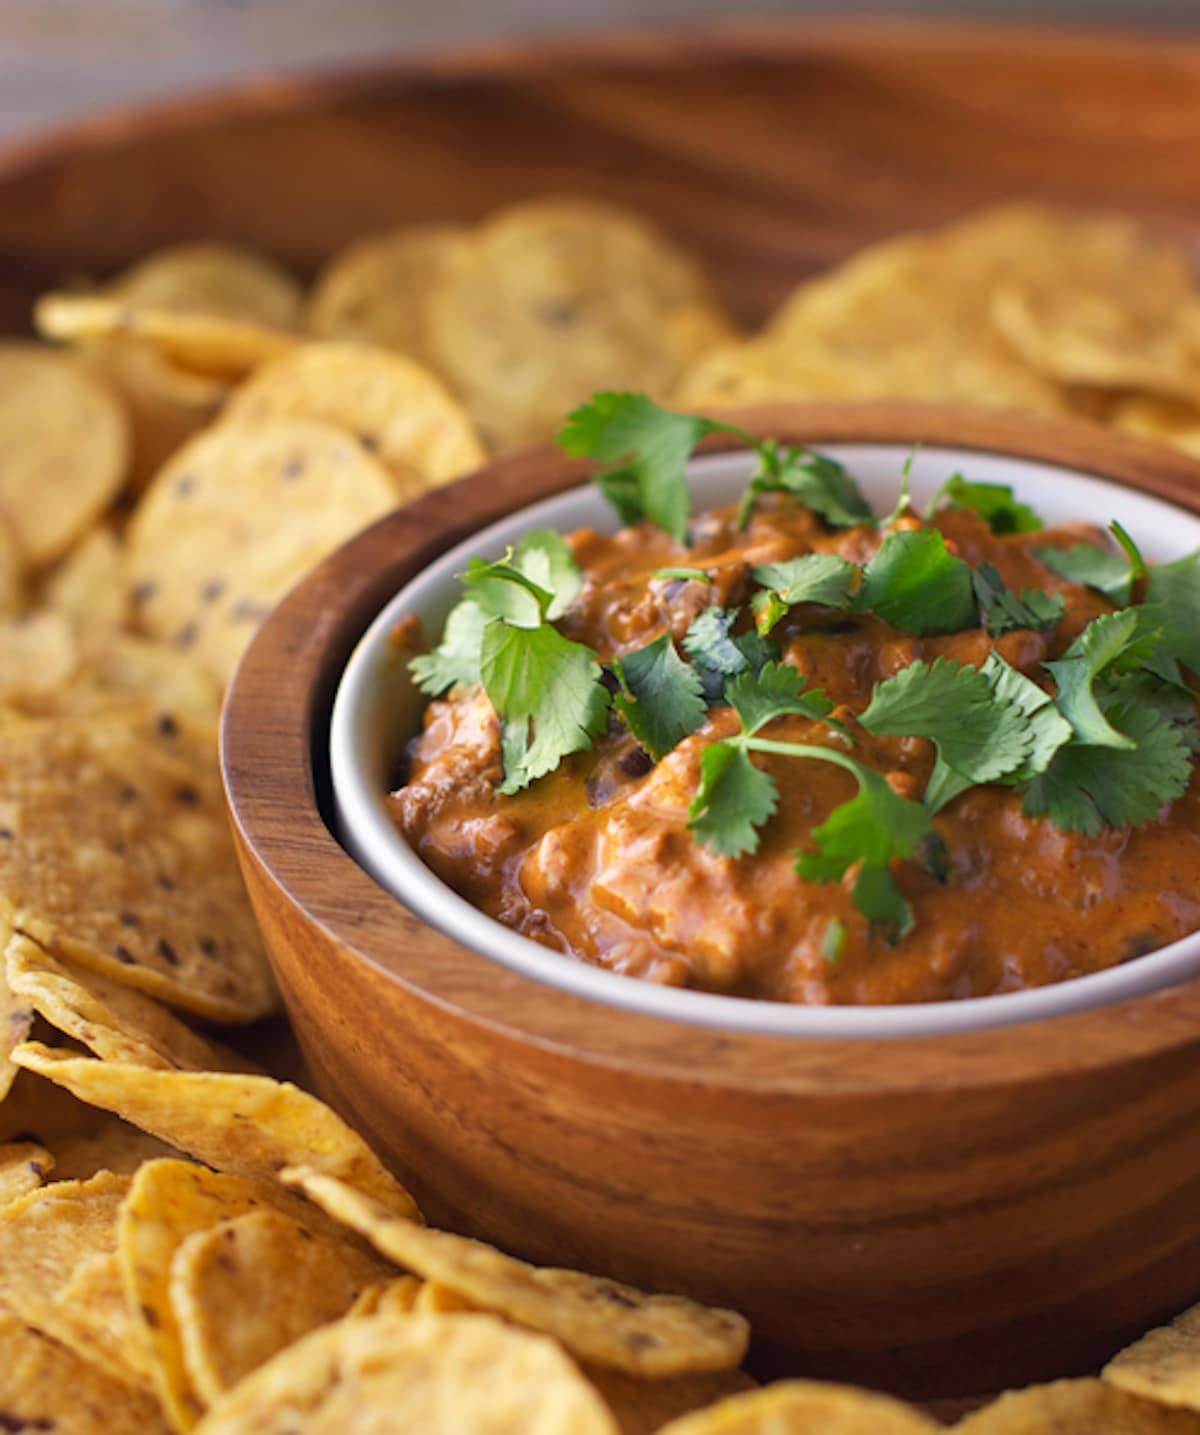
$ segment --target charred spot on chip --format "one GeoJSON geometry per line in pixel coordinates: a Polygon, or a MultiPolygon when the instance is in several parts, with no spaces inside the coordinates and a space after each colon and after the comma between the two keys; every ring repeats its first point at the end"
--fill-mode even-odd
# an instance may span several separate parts
{"type": "Polygon", "coordinates": [[[186,650],[194,645],[199,635],[198,624],[194,621],[187,621],[176,633],[174,639],[174,646],[181,650],[186,650]]]}
{"type": "Polygon", "coordinates": [[[547,298],[539,303],[537,307],[538,318],[548,327],[558,329],[568,328],[577,322],[579,315],[577,308],[568,302],[555,298],[547,298]]]}
{"type": "Polygon", "coordinates": [[[4,827],[6,828],[0,828],[0,839],[8,841],[14,840],[14,834],[11,829],[4,827]]]}
{"type": "Polygon", "coordinates": [[[161,937],[157,940],[155,949],[157,954],[170,965],[179,966],[179,957],[172,945],[166,938],[161,937]]]}
{"type": "Polygon", "coordinates": [[[284,481],[294,481],[303,476],[307,464],[302,456],[297,455],[287,460],[281,469],[281,475],[284,481]]]}
{"type": "Polygon", "coordinates": [[[380,445],[378,440],[373,434],[366,432],[359,432],[357,435],[358,440],[364,449],[371,453],[378,453],[380,449],[380,445]]]}
{"type": "Polygon", "coordinates": [[[201,601],[207,604],[215,603],[225,592],[226,584],[224,579],[212,579],[205,583],[200,592],[201,601]]]}
{"type": "Polygon", "coordinates": [[[159,716],[156,726],[159,736],[168,740],[172,740],[178,737],[180,729],[177,720],[170,714],[164,713],[159,716]]]}
{"type": "Polygon", "coordinates": [[[136,959],[133,954],[127,947],[122,944],[118,944],[113,949],[114,955],[119,962],[126,965],[136,965],[136,959]]]}
{"type": "Polygon", "coordinates": [[[119,920],[122,925],[131,928],[136,928],[140,926],[140,920],[136,914],[128,911],[124,911],[119,914],[119,920]]]}
{"type": "Polygon", "coordinates": [[[174,891],[176,888],[176,884],[170,876],[164,873],[160,873],[157,877],[158,884],[164,891],[174,891]]]}
{"type": "Polygon", "coordinates": [[[266,605],[247,599],[240,599],[230,612],[234,621],[259,623],[268,616],[270,609],[266,605]]]}
{"type": "Polygon", "coordinates": [[[151,578],[137,583],[131,591],[131,600],[135,607],[143,606],[154,598],[158,589],[157,582],[151,578]]]}
{"type": "Polygon", "coordinates": [[[141,1316],[144,1322],[153,1329],[157,1329],[160,1324],[159,1318],[157,1312],[150,1306],[143,1303],[140,1307],[141,1316]]]}
{"type": "Polygon", "coordinates": [[[191,475],[183,475],[176,482],[174,486],[174,492],[177,497],[182,498],[188,497],[195,491],[196,485],[195,477],[191,475]]]}
{"type": "Polygon", "coordinates": [[[139,796],[138,790],[130,784],[125,784],[121,786],[118,795],[118,799],[123,805],[127,805],[138,800],[139,796]]]}
{"type": "Polygon", "coordinates": [[[198,946],[203,955],[210,958],[216,958],[218,955],[219,947],[217,942],[212,937],[202,937],[199,941],[198,946]]]}
{"type": "Polygon", "coordinates": [[[192,807],[198,806],[202,800],[197,788],[190,784],[183,784],[175,790],[175,798],[182,805],[192,807]]]}

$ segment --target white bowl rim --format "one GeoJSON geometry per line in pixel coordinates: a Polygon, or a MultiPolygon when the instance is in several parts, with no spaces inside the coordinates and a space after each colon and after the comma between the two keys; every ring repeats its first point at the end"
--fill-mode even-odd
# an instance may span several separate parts
{"type": "MultiPolygon", "coordinates": [[[[455,579],[470,557],[500,551],[523,531],[547,525],[567,530],[588,521],[611,530],[617,526],[594,485],[584,484],[511,513],[454,546],[398,591],[379,612],[355,647],[339,682],[331,714],[329,755],[338,838],[361,867],[408,910],[483,958],[585,999],[649,1016],[738,1033],[814,1039],[916,1039],[1060,1018],[1142,996],[1200,975],[1200,931],[1115,968],[1049,986],[961,1000],[879,1006],[814,1006],[768,1002],[675,988],[615,973],[546,948],[480,912],[428,869],[394,826],[363,748],[363,731],[375,681],[398,619],[414,612],[438,622],[454,597],[455,579]],[[596,515],[583,521],[575,514],[582,508],[596,515]]],[[[952,472],[961,469],[969,478],[1010,483],[1053,521],[1089,516],[1077,499],[1086,493],[1101,518],[1117,517],[1135,534],[1144,535],[1149,557],[1162,561],[1200,547],[1200,518],[1168,502],[1069,466],[942,445],[920,449],[912,464],[912,494],[919,503],[952,472]],[[1049,493],[1022,491],[1022,480],[1056,485],[1049,493]]],[[[861,483],[865,464],[889,464],[895,477],[910,452],[908,444],[875,442],[817,444],[818,449],[845,462],[861,483]]],[[[700,458],[689,464],[689,483],[720,496],[745,479],[749,456],[738,451],[700,458]]]]}

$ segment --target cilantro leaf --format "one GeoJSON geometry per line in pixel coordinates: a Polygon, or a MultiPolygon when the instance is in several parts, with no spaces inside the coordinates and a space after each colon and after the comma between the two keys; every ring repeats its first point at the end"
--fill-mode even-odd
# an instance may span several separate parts
{"type": "Polygon", "coordinates": [[[855,565],[836,555],[814,553],[783,562],[758,566],[753,571],[753,577],[764,587],[754,595],[752,606],[760,633],[767,633],[791,607],[804,603],[812,603],[842,610],[850,606],[861,572],[855,565]]]}
{"type": "Polygon", "coordinates": [[[1058,711],[1051,694],[1013,667],[994,650],[980,670],[989,683],[996,698],[1017,709],[1025,719],[1030,740],[1030,750],[1027,758],[1017,769],[1000,779],[1007,784],[1017,784],[1045,771],[1057,751],[1072,739],[1072,727],[1058,711]]]}
{"type": "Polygon", "coordinates": [[[971,510],[986,522],[993,533],[1004,535],[1027,533],[1042,530],[1043,522],[1032,507],[1016,499],[1012,487],[1008,485],[982,482],[970,482],[957,472],[945,482],[935,495],[927,511],[929,518],[942,506],[951,506],[971,510]]]}
{"type": "Polygon", "coordinates": [[[429,653],[413,657],[408,666],[419,688],[433,697],[455,686],[469,686],[480,682],[480,653],[487,616],[474,600],[464,599],[457,604],[447,617],[440,644],[429,653]]]}
{"type": "Polygon", "coordinates": [[[769,775],[754,766],[745,747],[735,742],[723,741],[708,746],[702,754],[700,784],[689,808],[689,826],[701,843],[721,855],[735,857],[757,850],[760,829],[777,809],[777,787],[769,775]]]}
{"type": "Polygon", "coordinates": [[[563,756],[588,747],[603,726],[611,697],[601,681],[601,670],[594,653],[583,645],[569,641],[547,622],[537,627],[522,627],[496,617],[485,625],[481,654],[481,676],[486,692],[501,720],[504,775],[501,794],[512,794],[557,767],[563,756]]]}
{"type": "Polygon", "coordinates": [[[852,866],[859,866],[852,892],[854,905],[871,923],[883,929],[894,942],[901,939],[913,929],[912,909],[898,888],[890,870],[892,861],[914,857],[934,830],[930,814],[926,806],[898,796],[881,774],[829,749],[828,760],[836,761],[854,775],[860,787],[857,796],[836,808],[811,834],[817,850],[798,855],[796,870],[806,880],[822,883],[841,880],[852,866]]]}
{"type": "Polygon", "coordinates": [[[833,710],[833,703],[821,690],[803,691],[806,681],[796,669],[782,662],[769,662],[756,675],[747,670],[732,678],[726,686],[725,697],[739,715],[744,735],[753,736],[774,719],[786,715],[799,715],[814,720],[824,720],[833,710]]]}
{"type": "Polygon", "coordinates": [[[1108,670],[1129,671],[1154,654],[1160,635],[1158,631],[1147,632],[1136,609],[1127,609],[1095,619],[1087,626],[1061,659],[1044,664],[1057,683],[1057,707],[1070,724],[1079,744],[1129,750],[1133,745],[1132,739],[1112,725],[1106,717],[1096,690],[1097,680],[1108,670]]]}
{"type": "Polygon", "coordinates": [[[513,565],[537,586],[553,595],[545,616],[552,622],[567,610],[583,588],[583,577],[569,544],[556,530],[540,529],[526,534],[518,541],[513,553],[513,565]]]}
{"type": "Polygon", "coordinates": [[[1012,631],[1027,630],[1044,633],[1056,627],[1065,614],[1065,601],[1061,595],[1052,596],[1039,589],[1025,589],[1019,598],[1007,585],[998,570],[991,563],[978,564],[973,574],[975,593],[984,615],[984,625],[990,636],[998,637],[1012,631]]]}
{"type": "Polygon", "coordinates": [[[1086,544],[1079,544],[1065,550],[1052,547],[1038,547],[1033,550],[1035,556],[1059,577],[1067,581],[1091,588],[1103,594],[1119,606],[1127,605],[1132,594],[1133,574],[1127,555],[1114,553],[1086,544]]]}
{"type": "Polygon", "coordinates": [[[1167,638],[1160,656],[1181,663],[1195,675],[1200,677],[1200,550],[1171,563],[1151,566],[1148,570],[1144,608],[1160,616],[1167,638]]]}
{"type": "Polygon", "coordinates": [[[614,704],[635,736],[656,761],[670,751],[704,722],[707,712],[700,675],[680,658],[669,634],[665,634],[653,643],[614,662],[613,667],[623,690],[614,698],[614,704]]]}
{"type": "Polygon", "coordinates": [[[915,635],[947,634],[978,625],[978,618],[970,566],[950,553],[941,534],[933,529],[890,533],[866,567],[857,605],[860,610],[871,609],[892,626],[915,635]]]}
{"type": "Polygon", "coordinates": [[[1126,740],[1122,747],[1070,744],[1059,751],[1045,773],[1033,780],[1026,792],[1023,809],[1030,815],[1044,815],[1065,831],[1095,836],[1105,824],[1118,828],[1139,826],[1156,819],[1163,807],[1179,798],[1187,788],[1191,773],[1191,760],[1185,735],[1157,711],[1135,701],[1119,700],[1106,706],[1105,721],[1126,740]]]}
{"type": "Polygon", "coordinates": [[[696,446],[705,436],[724,427],[702,417],[675,413],[660,407],[643,394],[606,392],[595,394],[590,401],[571,413],[557,440],[570,456],[590,459],[607,466],[596,478],[624,524],[650,521],[680,542],[685,541],[690,510],[690,495],[686,478],[686,465],[696,446]]]}
{"type": "Polygon", "coordinates": [[[939,657],[932,664],[918,660],[878,685],[859,721],[865,729],[881,736],[920,736],[933,742],[938,755],[924,795],[925,805],[934,813],[971,786],[994,781],[1018,769],[1030,757],[1031,745],[1028,726],[1020,709],[999,698],[987,676],[979,669],[939,657]]]}
{"type": "Polygon", "coordinates": [[[534,629],[543,622],[554,599],[554,594],[537,583],[516,565],[514,552],[510,549],[503,558],[489,562],[475,558],[471,559],[467,571],[462,577],[463,586],[469,596],[489,619],[502,619],[515,626],[534,629]]]}
{"type": "Polygon", "coordinates": [[[745,671],[758,673],[766,662],[777,655],[773,646],[755,630],[736,635],[731,631],[739,616],[739,610],[710,607],[699,614],[690,626],[683,640],[684,647],[701,678],[706,699],[711,705],[722,701],[727,678],[745,671]]]}
{"type": "Polygon", "coordinates": [[[757,442],[760,466],[744,493],[735,520],[739,529],[747,526],[758,496],[770,492],[788,493],[809,508],[833,527],[842,528],[874,523],[874,517],[869,505],[851,476],[841,464],[825,455],[803,448],[785,448],[769,440],[757,442]]]}

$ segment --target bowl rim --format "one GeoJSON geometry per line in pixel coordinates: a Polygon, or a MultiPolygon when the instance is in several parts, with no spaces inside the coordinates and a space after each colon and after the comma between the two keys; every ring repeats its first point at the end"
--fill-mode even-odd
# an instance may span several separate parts
{"type": "MultiPolygon", "coordinates": [[[[1200,978],[1125,1001],[1054,1019],[1053,1041],[1044,1022],[893,1040],[884,1045],[859,1037],[796,1039],[701,1026],[602,1006],[512,971],[460,945],[410,914],[339,845],[329,828],[328,723],[333,695],[351,650],[385,602],[434,557],[514,510],[578,484],[589,470],[549,447],[502,459],[383,518],[324,561],[283,600],[247,650],[228,695],[222,725],[222,765],[238,847],[254,892],[264,884],[293,919],[346,961],[367,963],[383,981],[399,984],[410,997],[599,1070],[636,1067],[695,1085],[738,1086],[778,1091],[929,1090],[1027,1080],[1161,1054],[1200,1038],[1200,978]]],[[[1031,459],[1115,480],[1200,514],[1200,463],[1081,420],[1022,416],[886,400],[752,408],[726,415],[752,431],[797,443],[929,444],[1031,459]]],[[[725,452],[739,444],[718,436],[704,450],[725,452]]],[[[270,946],[278,914],[265,923],[270,946]]]]}
{"type": "MultiPolygon", "coordinates": [[[[471,949],[543,981],[601,1003],[736,1032],[758,1031],[797,1040],[839,1036],[891,1040],[1057,1018],[1200,977],[1200,930],[1189,932],[1131,962],[1047,986],[954,1001],[813,1007],[671,988],[632,979],[550,950],[480,912],[426,866],[395,825],[384,800],[372,737],[381,684],[395,680],[392,631],[405,616],[443,609],[459,590],[455,580],[471,556],[501,551],[524,530],[548,525],[564,532],[578,526],[615,527],[617,520],[593,484],[586,483],[513,513],[451,549],[387,600],[355,647],[338,682],[330,722],[331,813],[340,842],[397,900],[471,949]]],[[[1013,481],[1020,496],[1037,498],[1037,485],[1065,481],[1072,492],[1067,507],[1111,503],[1107,510],[1143,539],[1147,549],[1176,543],[1170,528],[1187,523],[1186,552],[1200,548],[1195,515],[1125,487],[1126,500],[1152,509],[1127,513],[1120,508],[1121,486],[1101,478],[1006,455],[974,455],[988,470],[970,469],[971,455],[926,444],[911,460],[914,501],[923,505],[950,472],[962,470],[991,481],[1013,481]],[[1088,492],[1094,484],[1110,494],[1088,492]]],[[[908,447],[882,445],[823,447],[848,464],[880,512],[890,506],[908,447]],[[879,464],[888,472],[881,492],[879,464]]],[[[707,506],[716,490],[743,486],[754,462],[749,451],[736,449],[691,460],[688,476],[707,490],[699,502],[707,506]]]]}

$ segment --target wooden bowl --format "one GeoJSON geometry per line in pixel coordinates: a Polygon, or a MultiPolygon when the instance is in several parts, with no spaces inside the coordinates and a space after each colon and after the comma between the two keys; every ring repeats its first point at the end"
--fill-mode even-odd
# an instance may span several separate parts
{"type": "MultiPolygon", "coordinates": [[[[579,481],[580,468],[548,449],[508,459],[396,512],[337,552],[283,602],[249,650],[228,699],[224,727],[225,774],[247,881],[291,1016],[323,1090],[396,1165],[433,1218],[539,1261],[570,1264],[732,1305],[753,1318],[760,1366],[868,1381],[920,1395],[949,1395],[1082,1369],[1111,1353],[1122,1339],[1196,1299],[1200,1275],[1200,982],[1051,1022],[915,1041],[793,1040],[685,1025],[604,1006],[530,980],[424,926],[350,860],[328,829],[328,710],[349,651],[382,604],[442,549],[509,512],[579,481]]],[[[1200,465],[1087,425],[897,404],[829,404],[743,413],[747,426],[798,443],[923,441],[1047,461],[1120,480],[1200,512],[1200,465]]]]}

